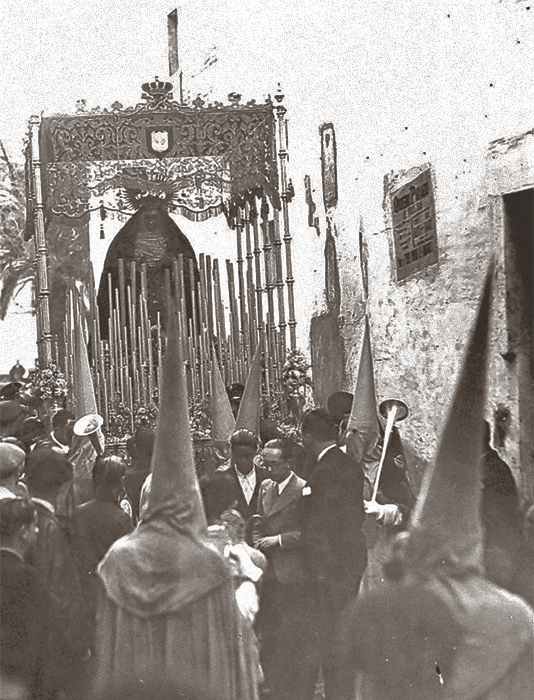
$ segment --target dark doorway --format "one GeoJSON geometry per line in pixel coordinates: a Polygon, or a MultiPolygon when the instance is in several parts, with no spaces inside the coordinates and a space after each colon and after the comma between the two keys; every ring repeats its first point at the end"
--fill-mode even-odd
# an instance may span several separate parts
{"type": "Polygon", "coordinates": [[[533,340],[534,334],[533,303],[534,291],[533,287],[534,245],[534,188],[503,195],[505,222],[505,238],[504,242],[506,286],[506,304],[508,341],[507,356],[516,375],[519,404],[520,452],[521,470],[529,481],[530,491],[534,486],[534,475],[528,473],[534,463],[534,352],[533,340]]]}

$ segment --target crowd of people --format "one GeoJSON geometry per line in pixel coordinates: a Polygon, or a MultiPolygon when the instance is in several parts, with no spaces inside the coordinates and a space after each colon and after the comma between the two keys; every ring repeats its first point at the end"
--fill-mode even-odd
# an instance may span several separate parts
{"type": "Polygon", "coordinates": [[[452,407],[436,461],[415,498],[398,429],[394,426],[376,485],[350,442],[355,397],[343,391],[331,396],[327,406],[305,410],[298,439],[236,426],[218,466],[199,475],[192,447],[180,342],[173,342],[173,326],[165,360],[157,431],[140,427],[127,443],[128,458],[99,454],[92,465],[92,498],[69,510],[64,496],[74,475],[69,452],[76,417],[64,408],[55,414],[50,435],[36,429],[15,397],[0,403],[0,660],[1,700],[111,700],[115,698],[209,700],[311,700],[319,693],[327,700],[427,700],[440,697],[450,700],[526,700],[532,691],[532,549],[524,536],[517,492],[510,470],[491,446],[491,429],[482,421],[480,368],[473,363],[452,407]],[[465,463],[474,455],[480,466],[468,470],[465,463]]]}

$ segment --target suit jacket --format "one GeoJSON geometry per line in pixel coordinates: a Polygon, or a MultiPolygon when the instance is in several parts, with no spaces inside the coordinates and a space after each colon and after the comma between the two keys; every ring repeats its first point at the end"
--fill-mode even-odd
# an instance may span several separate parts
{"type": "Polygon", "coordinates": [[[363,474],[356,462],[335,446],[329,450],[318,462],[308,481],[309,494],[303,498],[301,528],[306,567],[311,578],[331,597],[335,604],[341,606],[357,595],[360,581],[367,563],[367,550],[362,528],[365,516],[363,505],[363,474]]]}
{"type": "Polygon", "coordinates": [[[301,538],[300,527],[300,511],[302,500],[302,491],[307,482],[293,473],[282,493],[278,495],[278,484],[269,478],[260,484],[257,513],[259,517],[258,524],[253,529],[260,537],[280,535],[282,545],[267,549],[266,554],[269,564],[267,575],[272,574],[281,584],[291,584],[301,582],[304,576],[300,543],[301,538]]]}
{"type": "Polygon", "coordinates": [[[93,625],[96,613],[99,584],[97,577],[97,571],[98,565],[105,555],[110,547],[115,541],[133,530],[133,524],[129,516],[123,511],[119,505],[110,501],[102,501],[94,499],[76,507],[74,513],[74,522],[72,539],[73,549],[79,569],[80,582],[84,596],[84,600],[89,616],[89,624],[93,625]]]}
{"type": "Polygon", "coordinates": [[[253,514],[255,514],[257,509],[257,501],[261,483],[268,478],[268,473],[265,469],[255,466],[256,474],[256,485],[250,502],[248,505],[247,503],[234,467],[232,464],[227,464],[220,467],[219,470],[227,473],[234,478],[238,486],[238,496],[237,505],[235,509],[240,512],[244,519],[248,522],[253,514]]]}
{"type": "Polygon", "coordinates": [[[28,553],[27,560],[30,565],[34,566],[41,578],[51,601],[54,624],[58,637],[63,637],[72,658],[78,660],[83,659],[89,646],[89,635],[88,624],[77,564],[71,549],[71,535],[52,512],[41,503],[35,502],[39,530],[36,541],[28,553]]]}

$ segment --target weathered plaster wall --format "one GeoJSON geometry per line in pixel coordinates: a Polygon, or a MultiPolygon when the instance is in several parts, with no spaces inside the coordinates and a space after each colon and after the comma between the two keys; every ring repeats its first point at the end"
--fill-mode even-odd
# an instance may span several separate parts
{"type": "Polygon", "coordinates": [[[409,403],[410,416],[401,427],[415,479],[419,480],[425,464],[434,457],[438,441],[449,406],[486,269],[492,254],[496,261],[487,416],[491,420],[498,404],[506,405],[512,413],[509,435],[501,454],[511,466],[525,499],[532,501],[532,467],[524,462],[520,467],[517,369],[501,356],[507,352],[507,323],[505,303],[503,193],[529,186],[534,180],[534,138],[530,133],[486,147],[475,144],[465,151],[467,157],[448,159],[440,153],[430,161],[424,159],[409,169],[393,168],[384,179],[382,203],[375,198],[350,209],[341,198],[334,215],[342,294],[339,325],[345,342],[346,370],[346,389],[353,389],[358,363],[365,306],[361,278],[358,241],[359,217],[363,217],[364,237],[368,248],[369,282],[368,310],[370,317],[378,400],[395,395],[409,403]],[[434,187],[440,262],[397,284],[392,253],[392,225],[388,193],[427,167],[431,167],[434,187]]]}

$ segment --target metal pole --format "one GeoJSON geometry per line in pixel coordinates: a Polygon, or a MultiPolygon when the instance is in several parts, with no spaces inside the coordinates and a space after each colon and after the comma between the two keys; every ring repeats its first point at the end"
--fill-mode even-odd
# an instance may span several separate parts
{"type": "Polygon", "coordinates": [[[246,246],[246,259],[247,263],[246,276],[247,300],[249,320],[249,330],[251,358],[255,352],[258,340],[257,335],[256,298],[253,271],[253,257],[251,237],[251,218],[250,214],[252,208],[249,202],[245,203],[245,224],[246,246]]]}
{"type": "Polygon", "coordinates": [[[292,270],[291,245],[291,238],[289,222],[288,201],[287,172],[286,168],[288,156],[287,121],[285,117],[287,110],[283,104],[284,95],[279,88],[279,92],[274,96],[277,103],[275,107],[277,115],[278,125],[278,152],[280,164],[280,193],[282,204],[282,208],[286,264],[286,283],[288,290],[288,303],[289,309],[288,322],[290,333],[290,341],[291,349],[296,349],[296,325],[294,299],[294,280],[292,270]]]}
{"type": "Polygon", "coordinates": [[[281,346],[281,355],[285,360],[286,352],[286,326],[285,313],[284,290],[283,274],[282,255],[282,242],[280,237],[278,212],[275,211],[274,220],[269,221],[269,237],[272,233],[273,240],[276,275],[276,280],[275,284],[277,288],[278,298],[278,312],[281,346]]]}
{"type": "Polygon", "coordinates": [[[239,296],[240,322],[240,329],[242,341],[242,358],[246,357],[251,358],[249,341],[249,337],[246,308],[246,295],[245,290],[244,265],[242,239],[243,227],[243,213],[240,205],[237,210],[236,223],[237,260],[237,269],[239,296]]]}
{"type": "Polygon", "coordinates": [[[249,208],[249,215],[252,221],[253,226],[253,230],[255,273],[255,283],[257,314],[257,326],[260,339],[264,328],[264,320],[262,295],[263,291],[262,286],[261,263],[261,252],[259,236],[258,213],[255,204],[249,208]]]}
{"type": "Polygon", "coordinates": [[[39,133],[40,119],[36,116],[32,116],[29,122],[29,143],[30,165],[33,178],[34,196],[35,256],[37,275],[36,280],[39,336],[37,340],[39,364],[41,368],[47,368],[52,362],[52,338],[50,318],[50,304],[49,299],[50,295],[48,273],[47,249],[42,191],[39,133]]]}

